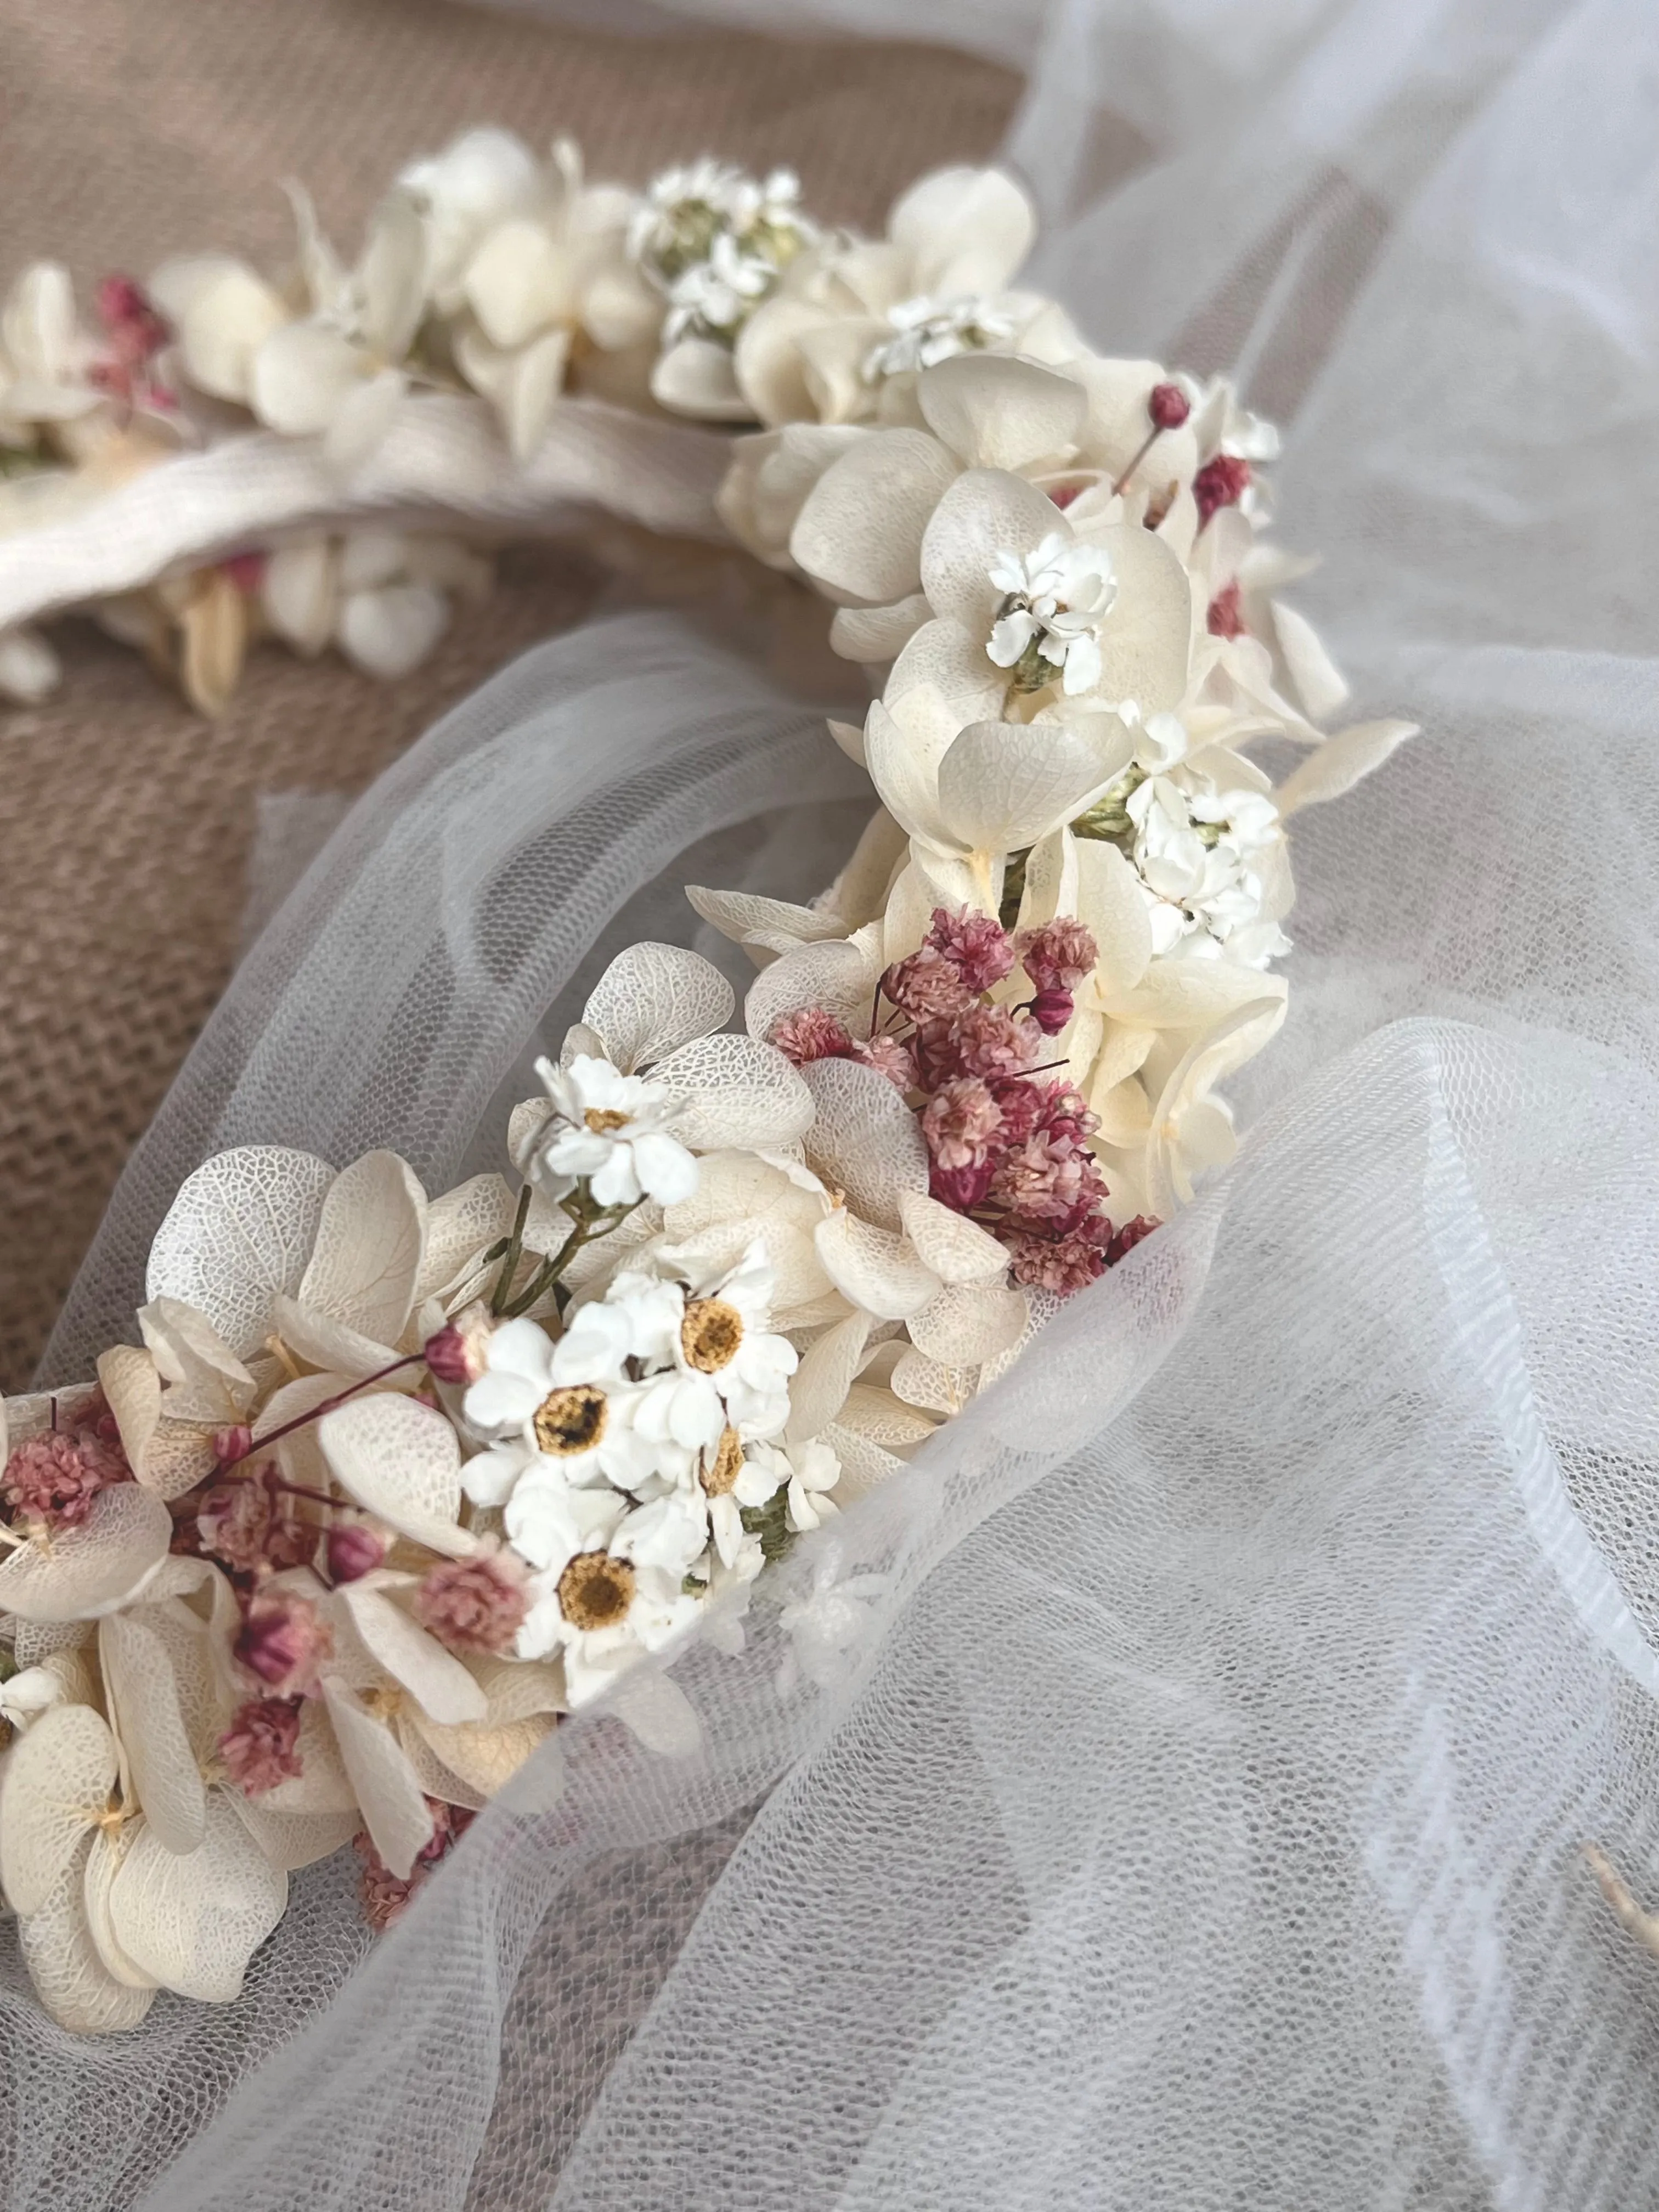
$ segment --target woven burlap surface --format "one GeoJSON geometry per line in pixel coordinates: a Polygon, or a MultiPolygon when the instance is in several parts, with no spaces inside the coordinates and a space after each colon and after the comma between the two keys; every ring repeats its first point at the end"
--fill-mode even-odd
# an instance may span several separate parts
{"type": "MultiPolygon", "coordinates": [[[[562,130],[580,137],[593,173],[638,179],[670,161],[714,149],[757,167],[785,160],[802,171],[810,204],[829,219],[871,224],[908,178],[945,159],[984,157],[1001,136],[1014,82],[989,67],[922,48],[688,33],[644,40],[563,28],[432,0],[0,0],[0,283],[40,255],[65,261],[83,292],[106,270],[146,270],[167,252],[215,245],[275,264],[289,249],[289,217],[276,180],[303,176],[340,241],[351,244],[376,195],[403,160],[474,122],[501,121],[539,143],[562,130]]],[[[0,1389],[23,1388],[117,1176],[225,982],[237,948],[258,793],[358,790],[447,707],[533,641],[581,617],[604,586],[603,570],[585,552],[547,546],[510,555],[498,590],[413,678],[386,687],[357,678],[333,658],[307,666],[269,647],[255,653],[230,712],[216,725],[195,717],[130,654],[82,624],[60,627],[69,680],[45,708],[0,711],[0,1389]]]]}

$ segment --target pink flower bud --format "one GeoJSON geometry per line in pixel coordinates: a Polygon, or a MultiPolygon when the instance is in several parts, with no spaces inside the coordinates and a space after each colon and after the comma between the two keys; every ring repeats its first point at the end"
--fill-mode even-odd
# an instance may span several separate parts
{"type": "Polygon", "coordinates": [[[780,1019],[773,1028],[770,1042],[797,1066],[827,1058],[849,1056],[854,1042],[843,1023],[823,1009],[807,1006],[780,1019]]]}
{"type": "Polygon", "coordinates": [[[357,1522],[337,1522],[329,1528],[326,1542],[326,1561],[331,1581],[337,1585],[355,1581],[380,1566],[387,1548],[380,1536],[366,1524],[357,1522]]]}
{"type": "Polygon", "coordinates": [[[262,550],[248,550],[228,557],[219,564],[222,571],[242,594],[248,597],[258,593],[263,583],[270,556],[262,550]]]}
{"type": "Polygon", "coordinates": [[[254,1699],[243,1704],[234,1715],[229,1730],[219,1740],[219,1753],[231,1782],[251,1798],[301,1774],[304,1765],[297,1749],[301,1719],[298,1705],[282,1699],[254,1699]]]}
{"type": "Polygon", "coordinates": [[[1170,431],[1182,427],[1189,418],[1190,403],[1179,386],[1170,382],[1162,382],[1152,386],[1146,405],[1150,420],[1158,431],[1170,431]]]}
{"type": "Polygon", "coordinates": [[[1241,458],[1218,453],[1197,471],[1192,486],[1202,526],[1221,508],[1237,504],[1253,481],[1249,462],[1241,458]]]}
{"type": "Polygon", "coordinates": [[[218,1467],[222,1469],[231,1467],[250,1455],[253,1447],[252,1431],[247,1424],[240,1424],[218,1429],[213,1435],[213,1446],[218,1467]]]}
{"type": "Polygon", "coordinates": [[[314,1691],[319,1662],[331,1652],[331,1635],[312,1600],[284,1590],[255,1597],[249,1605],[234,1646],[234,1656],[248,1670],[283,1695],[307,1694],[314,1691]]]}
{"type": "Polygon", "coordinates": [[[474,1301],[429,1338],[423,1346],[423,1355],[430,1374],[437,1382],[462,1387],[474,1382],[485,1371],[487,1344],[495,1323],[483,1301],[474,1301]]]}
{"type": "Polygon", "coordinates": [[[1053,1036],[1062,1030],[1072,1018],[1074,1012],[1074,1001],[1071,991],[1052,988],[1037,992],[1030,1008],[1032,1017],[1045,1035],[1053,1036]]]}

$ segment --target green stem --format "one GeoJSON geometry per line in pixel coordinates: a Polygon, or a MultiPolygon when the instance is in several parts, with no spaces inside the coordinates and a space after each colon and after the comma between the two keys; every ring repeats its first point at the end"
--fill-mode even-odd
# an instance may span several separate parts
{"type": "Polygon", "coordinates": [[[500,1273],[490,1297],[490,1311],[498,1316],[507,1314],[513,1279],[522,1253],[524,1231],[532,1198],[531,1185],[526,1182],[521,1188],[514,1221],[500,1273]]]}

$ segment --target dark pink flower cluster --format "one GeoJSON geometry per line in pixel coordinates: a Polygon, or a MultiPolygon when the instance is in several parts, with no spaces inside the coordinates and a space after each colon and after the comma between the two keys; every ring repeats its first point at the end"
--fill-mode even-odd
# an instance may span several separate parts
{"type": "Polygon", "coordinates": [[[471,1810],[428,1796],[425,1801],[433,1818],[433,1834],[418,1856],[410,1877],[401,1879],[388,1869],[366,1831],[354,1838],[354,1846],[362,1863],[361,1891],[365,1919],[378,1932],[383,1932],[401,1915],[430,1869],[449,1853],[475,1817],[471,1810]]]}
{"type": "Polygon", "coordinates": [[[252,1699],[243,1704],[234,1715],[229,1729],[219,1739],[219,1753],[231,1782],[249,1797],[258,1796],[302,1773],[303,1765],[298,1748],[301,1711],[295,1702],[275,1698],[252,1699]]]}
{"type": "Polygon", "coordinates": [[[89,373],[92,385],[129,406],[139,404],[164,412],[177,406],[175,394],[160,380],[156,361],[171,337],[171,330],[141,286],[129,276],[114,274],[106,276],[98,285],[94,305],[105,334],[105,352],[89,373]]]}
{"type": "Polygon", "coordinates": [[[498,1548],[481,1550],[470,1558],[443,1560],[428,1571],[414,1594],[413,1608],[422,1625],[454,1650],[483,1654],[502,1654],[511,1650],[530,1607],[525,1572],[514,1553],[498,1548]]]}
{"type": "Polygon", "coordinates": [[[1015,1279],[1065,1294],[1081,1287],[1116,1261],[1153,1224],[1137,1221],[1115,1231],[1105,1208],[1109,1192],[1090,1142],[1098,1123],[1069,1082],[1042,1079],[1046,1043],[1073,1019],[1075,988],[1095,968],[1098,948],[1086,927],[1065,916],[1012,937],[988,915],[937,910],[921,947],[883,974],[878,994],[900,1019],[859,1048],[841,1022],[821,1009],[803,1009],[778,1024],[773,1040],[797,1063],[830,1056],[891,1057],[887,1072],[915,1105],[929,1153],[933,1198],[980,1222],[1008,1247],[1015,1279]],[[994,1002],[987,995],[1018,966],[1030,980],[1034,995],[1022,1005],[994,1002]]]}
{"type": "Polygon", "coordinates": [[[1192,490],[1199,510],[1200,529],[1219,509],[1239,503],[1253,481],[1249,462],[1241,458],[1219,453],[1199,469],[1193,480],[1192,490]]]}
{"type": "Polygon", "coordinates": [[[96,1495],[107,1486],[134,1479],[112,1416],[100,1392],[73,1419],[20,1443],[6,1460],[0,1486],[14,1514],[54,1529],[77,1526],[87,1519],[96,1495]]]}
{"type": "Polygon", "coordinates": [[[1234,639],[1245,633],[1246,628],[1243,615],[1241,586],[1237,579],[1222,588],[1210,602],[1206,615],[1206,627],[1209,634],[1226,639],[1234,639]]]}

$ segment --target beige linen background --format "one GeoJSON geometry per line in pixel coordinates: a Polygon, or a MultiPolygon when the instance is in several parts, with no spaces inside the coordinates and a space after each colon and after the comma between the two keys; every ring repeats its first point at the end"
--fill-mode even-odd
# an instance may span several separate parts
{"type": "MultiPolygon", "coordinates": [[[[594,173],[638,179],[670,161],[714,149],[756,167],[787,161],[801,171],[815,212],[870,225],[909,177],[949,158],[981,158],[997,144],[1014,97],[1015,80],[988,66],[922,49],[690,33],[644,40],[555,27],[433,0],[0,0],[0,284],[40,255],[65,261],[83,291],[110,269],[142,274],[169,251],[216,246],[276,263],[289,249],[288,213],[276,180],[302,175],[340,241],[351,243],[374,198],[403,161],[472,123],[498,120],[541,143],[559,130],[580,136],[594,173]]],[[[255,654],[230,713],[210,726],[163,690],[137,659],[82,623],[60,627],[69,681],[45,708],[0,711],[0,1389],[23,1387],[115,1179],[227,979],[236,950],[258,794],[295,790],[356,792],[443,709],[524,647],[582,615],[605,586],[592,556],[547,546],[508,556],[496,594],[411,678],[379,687],[330,659],[307,666],[269,647],[255,654]]]]}

